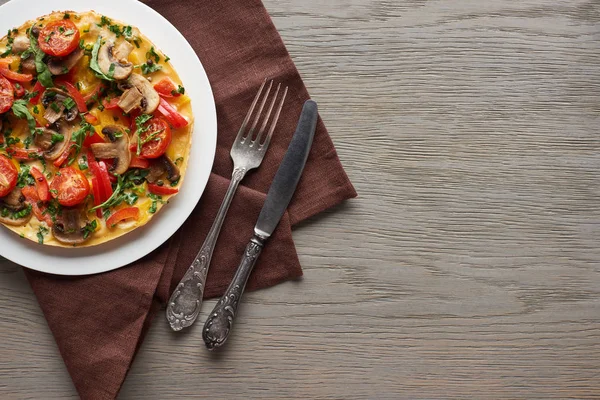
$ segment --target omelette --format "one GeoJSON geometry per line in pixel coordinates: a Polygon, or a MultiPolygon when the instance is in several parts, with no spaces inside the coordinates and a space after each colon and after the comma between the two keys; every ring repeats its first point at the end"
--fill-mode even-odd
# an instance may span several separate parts
{"type": "Polygon", "coordinates": [[[193,117],[189,97],[169,58],[135,27],[92,11],[82,12],[65,11],[45,15],[11,30],[0,41],[0,223],[23,238],[45,245],[68,247],[93,246],[112,240],[148,223],[180,189],[188,162],[192,136],[193,117]]]}

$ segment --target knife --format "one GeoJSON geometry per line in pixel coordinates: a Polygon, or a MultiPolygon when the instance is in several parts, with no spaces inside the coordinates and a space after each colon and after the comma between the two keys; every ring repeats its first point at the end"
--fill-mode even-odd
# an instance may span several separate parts
{"type": "Polygon", "coordinates": [[[317,104],[311,100],[307,100],[304,104],[296,130],[285,155],[269,189],[266,199],[254,229],[254,234],[247,245],[233,280],[210,314],[203,328],[203,340],[209,350],[222,346],[228,338],[248,278],[267,240],[276,228],[288,205],[294,193],[303,171],[313,141],[318,115],[317,104]]]}

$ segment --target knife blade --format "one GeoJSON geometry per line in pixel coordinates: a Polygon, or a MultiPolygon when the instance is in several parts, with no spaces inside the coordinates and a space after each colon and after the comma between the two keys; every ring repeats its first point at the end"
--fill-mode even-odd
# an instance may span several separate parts
{"type": "Polygon", "coordinates": [[[294,193],[303,171],[312,144],[318,116],[317,105],[313,100],[307,100],[304,105],[296,130],[278,170],[268,191],[266,200],[259,216],[255,229],[256,234],[266,238],[270,237],[287,208],[294,193]]]}
{"type": "Polygon", "coordinates": [[[307,100],[304,104],[296,130],[270,187],[264,204],[254,229],[254,234],[245,250],[235,275],[225,293],[218,302],[205,323],[202,336],[206,346],[210,350],[222,346],[227,339],[232,328],[237,309],[247,281],[267,239],[271,236],[288,206],[299,182],[311,148],[318,118],[318,111],[317,104],[311,100],[307,100]]]}

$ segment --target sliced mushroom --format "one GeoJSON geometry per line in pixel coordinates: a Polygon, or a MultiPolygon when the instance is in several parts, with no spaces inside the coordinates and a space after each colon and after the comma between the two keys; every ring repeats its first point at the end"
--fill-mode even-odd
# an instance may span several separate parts
{"type": "Polygon", "coordinates": [[[110,125],[103,128],[102,132],[110,141],[110,143],[96,143],[91,145],[92,153],[93,151],[95,157],[101,159],[115,159],[110,169],[114,174],[122,174],[126,172],[129,167],[131,159],[131,154],[129,148],[129,137],[120,126],[114,125],[110,125]]]}
{"type": "Polygon", "coordinates": [[[146,175],[146,180],[150,183],[154,183],[158,181],[161,176],[166,173],[166,168],[162,162],[158,160],[153,160],[150,165],[149,168],[149,172],[147,176],[146,175]]]}
{"type": "Polygon", "coordinates": [[[57,219],[57,220],[52,227],[52,233],[55,239],[62,243],[67,244],[74,245],[83,243],[88,240],[90,236],[86,237],[85,230],[84,228],[88,222],[83,214],[82,208],[70,208],[64,207],[61,218],[57,219]]]}
{"type": "Polygon", "coordinates": [[[47,160],[55,160],[68,148],[73,132],[78,129],[76,123],[66,121],[62,122],[58,121],[52,126],[57,129],[42,128],[39,133],[35,135],[34,143],[44,151],[43,157],[47,160]],[[60,135],[64,138],[60,141],[53,142],[52,139],[54,135],[60,135]]]}
{"type": "Polygon", "coordinates": [[[15,37],[14,38],[12,45],[12,49],[13,53],[19,54],[22,53],[27,50],[30,46],[30,42],[29,38],[25,35],[19,35],[15,37]]]}
{"type": "Polygon", "coordinates": [[[137,74],[132,74],[127,81],[128,86],[130,86],[122,95],[118,104],[124,111],[128,113],[134,109],[139,108],[142,113],[150,114],[156,110],[160,101],[160,97],[149,81],[141,75],[137,74]]]}
{"type": "Polygon", "coordinates": [[[53,75],[60,75],[68,73],[81,59],[84,54],[84,50],[78,47],[78,48],[68,55],[64,57],[52,57],[48,62],[48,68],[53,75]]]}
{"type": "Polygon", "coordinates": [[[0,202],[8,208],[14,211],[19,211],[23,209],[26,205],[25,199],[20,188],[16,187],[7,195],[0,199],[0,202]]]}
{"type": "Polygon", "coordinates": [[[15,213],[24,209],[29,206],[21,192],[21,189],[17,187],[4,197],[0,199],[0,223],[12,226],[21,226],[26,224],[31,218],[32,213],[30,212],[25,216],[18,218],[13,218],[15,213]]]}
{"type": "Polygon", "coordinates": [[[113,78],[116,80],[122,80],[130,76],[133,70],[133,64],[129,62],[123,62],[126,60],[121,60],[115,57],[113,52],[114,46],[114,42],[107,40],[100,48],[98,54],[98,64],[101,70],[104,74],[113,78]]]}
{"type": "Polygon", "coordinates": [[[5,206],[4,208],[2,204],[0,204],[0,223],[11,226],[22,226],[26,224],[31,218],[32,214],[30,211],[27,215],[20,218],[12,218],[12,214],[10,211],[8,216],[2,216],[2,211],[7,208],[5,206]]]}
{"type": "Polygon", "coordinates": [[[161,156],[159,160],[162,162],[166,169],[167,173],[167,178],[170,182],[174,182],[180,179],[180,173],[179,169],[173,161],[165,154],[165,155],[161,156]]]}
{"type": "Polygon", "coordinates": [[[162,155],[162,156],[152,161],[149,168],[149,172],[145,179],[150,183],[156,183],[162,175],[167,174],[167,178],[170,182],[174,182],[180,179],[180,173],[179,169],[171,159],[166,155],[162,155]]]}
{"type": "Polygon", "coordinates": [[[124,91],[119,100],[118,105],[124,112],[128,113],[135,109],[139,107],[143,99],[143,96],[141,92],[135,88],[132,87],[124,91]]]}
{"type": "Polygon", "coordinates": [[[126,60],[129,55],[133,50],[134,49],[134,45],[125,40],[122,41],[122,42],[113,49],[113,55],[115,59],[120,60],[126,60]]]}
{"type": "Polygon", "coordinates": [[[24,70],[28,72],[35,71],[36,67],[35,66],[35,59],[33,55],[30,55],[26,58],[21,60],[21,65],[23,69],[24,70]]]}
{"type": "MultiPolygon", "coordinates": [[[[30,41],[28,35],[20,35],[15,37],[12,46],[12,51],[17,54],[21,54],[30,48],[30,41]]],[[[21,60],[21,67],[27,71],[31,71],[35,70],[35,60],[33,54],[29,54],[27,57],[21,60]]]]}
{"type": "Polygon", "coordinates": [[[78,109],[74,106],[67,111],[64,105],[64,101],[70,97],[67,92],[56,88],[47,88],[45,91],[41,101],[45,108],[44,118],[51,124],[52,124],[59,120],[64,114],[64,119],[68,121],[73,121],[78,115],[78,109]],[[52,104],[56,104],[53,108],[52,104]]]}

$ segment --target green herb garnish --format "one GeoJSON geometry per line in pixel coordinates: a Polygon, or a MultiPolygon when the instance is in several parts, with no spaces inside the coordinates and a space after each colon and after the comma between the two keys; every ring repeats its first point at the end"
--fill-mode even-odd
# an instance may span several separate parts
{"type": "Polygon", "coordinates": [[[36,121],[30,112],[27,106],[28,102],[22,99],[17,100],[13,103],[12,110],[15,116],[21,119],[26,119],[28,124],[29,130],[32,135],[35,131],[36,125],[36,121]]]}
{"type": "Polygon", "coordinates": [[[44,87],[48,88],[53,86],[52,75],[49,70],[47,66],[43,61],[46,54],[40,49],[37,42],[37,38],[33,34],[32,29],[29,29],[30,48],[35,56],[35,63],[37,74],[37,79],[44,87]]]}
{"type": "Polygon", "coordinates": [[[90,62],[90,67],[95,73],[98,78],[110,81],[115,81],[112,77],[105,75],[102,71],[98,63],[98,54],[101,44],[102,38],[103,37],[99,36],[93,47],[90,62]]]}

